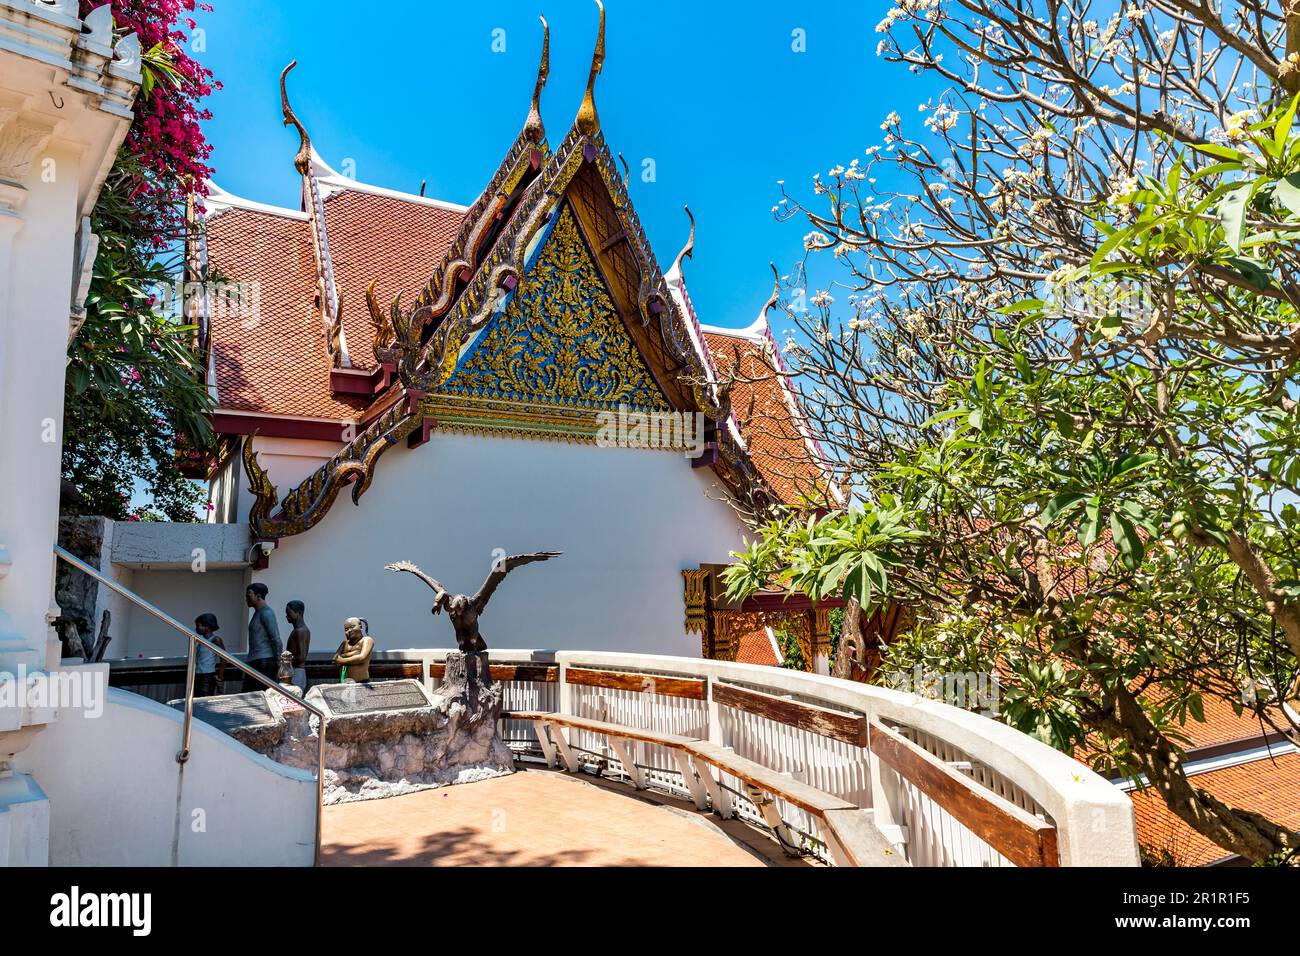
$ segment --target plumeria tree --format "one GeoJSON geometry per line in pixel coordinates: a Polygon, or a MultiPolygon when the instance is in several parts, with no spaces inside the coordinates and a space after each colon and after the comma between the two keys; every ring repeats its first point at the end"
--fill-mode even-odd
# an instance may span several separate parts
{"type": "Polygon", "coordinates": [[[888,115],[881,144],[814,181],[810,200],[786,194],[780,214],[806,217],[808,254],[835,256],[845,281],[789,315],[797,330],[785,344],[811,420],[854,504],[819,517],[789,515],[768,521],[728,575],[735,594],[777,581],[817,597],[839,591],[867,608],[899,600],[915,609],[914,625],[889,649],[889,667],[996,671],[1002,679],[1002,718],[1054,745],[1154,786],[1177,816],[1222,847],[1253,861],[1294,859],[1300,835],[1265,816],[1227,805],[1184,773],[1188,729],[1212,698],[1300,740],[1283,699],[1293,696],[1300,656],[1300,438],[1296,424],[1300,324],[1295,237],[1300,228],[1300,136],[1295,127],[1300,12],[1275,0],[902,0],[880,23],[880,55],[916,72],[940,75],[951,86],[920,108],[915,123],[888,115]]]}
{"type": "MultiPolygon", "coordinates": [[[[192,192],[204,195],[211,146],[205,142],[199,123],[209,116],[201,102],[217,87],[210,73],[186,52],[196,0],[117,0],[113,6],[115,32],[139,34],[143,51],[143,84],[134,108],[135,117],[92,214],[92,227],[100,239],[83,325],[70,347],[65,400],[63,475],[81,491],[80,511],[122,519],[142,516],[130,502],[143,491],[152,497],[142,515],[188,520],[206,496],[180,473],[177,446],[200,456],[211,440],[207,393],[202,384],[193,326],[186,325],[174,292],[183,262],[187,200],[192,192]]],[[[83,16],[100,3],[82,1],[83,16]]]]}

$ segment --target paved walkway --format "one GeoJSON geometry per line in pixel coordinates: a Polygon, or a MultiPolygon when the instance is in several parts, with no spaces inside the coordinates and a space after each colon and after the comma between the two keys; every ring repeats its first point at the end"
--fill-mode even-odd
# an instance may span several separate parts
{"type": "Polygon", "coordinates": [[[662,795],[638,793],[625,784],[540,769],[526,769],[506,777],[386,799],[331,806],[324,810],[322,860],[323,865],[492,866],[729,866],[808,865],[801,860],[787,860],[767,835],[736,821],[722,821],[696,811],[691,804],[662,795]]]}

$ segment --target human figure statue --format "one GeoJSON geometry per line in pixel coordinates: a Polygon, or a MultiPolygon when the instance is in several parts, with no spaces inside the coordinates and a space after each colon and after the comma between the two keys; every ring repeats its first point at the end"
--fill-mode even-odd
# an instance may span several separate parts
{"type": "MultiPolygon", "coordinates": [[[[278,629],[278,622],[266,599],[269,593],[268,587],[260,582],[255,582],[246,589],[246,604],[252,611],[248,628],[248,649],[246,663],[255,670],[262,674],[273,684],[276,680],[280,658],[283,648],[278,629]]],[[[268,686],[245,674],[242,690],[246,693],[265,690],[268,686]]]]}
{"type": "Polygon", "coordinates": [[[445,607],[454,629],[458,647],[470,661],[477,661],[476,666],[469,672],[472,680],[476,670],[480,672],[485,684],[490,684],[490,674],[484,653],[488,648],[480,633],[478,621],[494,591],[512,569],[529,563],[548,560],[563,553],[557,550],[498,558],[494,561],[490,572],[484,583],[473,597],[462,594],[451,594],[435,579],[426,574],[410,561],[401,561],[385,566],[388,570],[411,573],[420,579],[436,593],[432,613],[437,616],[445,607]]]}
{"type": "Polygon", "coordinates": [[[345,640],[341,643],[333,659],[334,665],[343,668],[342,682],[350,682],[365,683],[370,681],[369,666],[374,647],[374,641],[368,634],[368,622],[361,618],[351,617],[344,621],[345,640]]]}
{"type": "Polygon", "coordinates": [[[292,681],[294,685],[305,691],[307,687],[307,677],[306,670],[310,644],[311,632],[304,620],[305,606],[301,600],[290,600],[286,607],[286,619],[293,628],[286,643],[286,648],[292,655],[292,681]]]}
{"type": "MultiPolygon", "coordinates": [[[[224,662],[213,650],[199,643],[196,648],[195,681],[195,697],[213,696],[220,693],[224,675],[224,662]]],[[[195,633],[224,650],[224,643],[218,634],[219,624],[215,615],[211,613],[203,613],[195,619],[195,633]]]]}

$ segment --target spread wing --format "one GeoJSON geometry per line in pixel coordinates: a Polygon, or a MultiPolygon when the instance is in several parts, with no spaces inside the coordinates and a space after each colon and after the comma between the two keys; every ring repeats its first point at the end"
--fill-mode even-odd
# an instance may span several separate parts
{"type": "Polygon", "coordinates": [[[440,608],[445,603],[447,596],[446,589],[435,579],[425,573],[414,564],[408,561],[399,561],[385,566],[387,570],[398,572],[407,572],[416,576],[435,592],[435,606],[440,608]]]}
{"type": "Polygon", "coordinates": [[[540,561],[544,561],[563,553],[556,551],[548,551],[507,557],[494,563],[492,570],[473,600],[476,611],[481,614],[496,588],[511,570],[522,565],[540,561]]]}

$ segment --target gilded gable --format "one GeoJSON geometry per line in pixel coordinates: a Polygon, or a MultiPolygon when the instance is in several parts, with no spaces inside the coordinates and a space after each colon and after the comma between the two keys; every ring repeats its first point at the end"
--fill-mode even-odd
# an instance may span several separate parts
{"type": "Polygon", "coordinates": [[[566,202],[556,224],[521,286],[500,316],[493,320],[461,359],[456,370],[441,391],[445,394],[546,407],[615,410],[622,406],[638,410],[669,410],[669,405],[641,357],[618,312],[579,229],[575,216],[566,202]]]}

